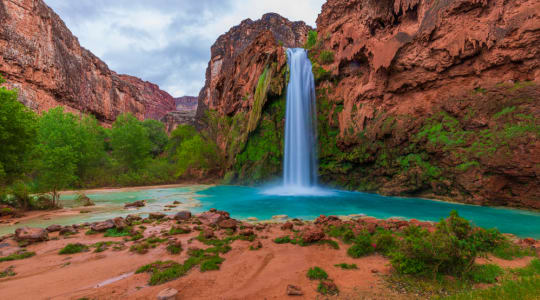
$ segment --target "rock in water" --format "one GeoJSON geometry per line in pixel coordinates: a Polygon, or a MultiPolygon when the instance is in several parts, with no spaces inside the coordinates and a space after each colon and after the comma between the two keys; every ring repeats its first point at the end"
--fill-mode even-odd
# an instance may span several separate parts
{"type": "Polygon", "coordinates": [[[15,234],[15,239],[18,241],[31,242],[29,243],[35,242],[39,242],[48,240],[48,233],[46,229],[40,228],[36,228],[22,227],[24,228],[20,228],[16,229],[15,234]]]}
{"type": "Polygon", "coordinates": [[[166,288],[168,289],[163,290],[157,295],[157,299],[160,300],[176,300],[177,298],[178,292],[176,289],[170,288],[166,288]]]}
{"type": "Polygon", "coordinates": [[[144,207],[145,205],[145,201],[141,200],[140,200],[133,202],[129,203],[125,203],[124,208],[137,208],[144,207]]]}
{"type": "Polygon", "coordinates": [[[62,226],[61,225],[53,224],[55,225],[51,225],[46,228],[47,231],[50,232],[57,232],[61,230],[62,228],[62,226]]]}

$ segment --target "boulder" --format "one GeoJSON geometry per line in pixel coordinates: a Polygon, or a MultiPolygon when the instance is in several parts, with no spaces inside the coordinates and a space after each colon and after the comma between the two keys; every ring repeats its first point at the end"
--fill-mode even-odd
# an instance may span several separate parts
{"type": "Polygon", "coordinates": [[[77,229],[72,226],[65,226],[61,228],[59,232],[60,235],[69,235],[76,234],[78,233],[77,229]]]}
{"type": "Polygon", "coordinates": [[[31,242],[29,243],[35,242],[39,242],[48,240],[48,232],[46,229],[40,228],[34,228],[25,227],[21,228],[17,228],[15,232],[15,239],[18,241],[31,242]]]}
{"type": "Polygon", "coordinates": [[[179,221],[188,220],[190,219],[192,215],[190,211],[180,211],[174,215],[174,219],[179,221]]]}
{"type": "Polygon", "coordinates": [[[156,220],[163,219],[166,215],[163,213],[157,212],[153,212],[151,213],[150,213],[148,218],[151,219],[156,220]]]}
{"type": "Polygon", "coordinates": [[[181,202],[176,200],[172,203],[176,205],[183,203],[181,202]]]}
{"type": "Polygon", "coordinates": [[[325,237],[325,233],[324,232],[321,228],[313,226],[309,227],[307,227],[302,231],[301,236],[304,242],[309,243],[317,242],[325,237]]]}
{"type": "Polygon", "coordinates": [[[138,201],[137,201],[129,203],[125,203],[124,208],[137,208],[144,207],[146,205],[144,200],[140,200],[138,201]]]}
{"type": "Polygon", "coordinates": [[[118,229],[124,229],[126,227],[126,223],[122,217],[117,217],[112,220],[114,224],[114,226],[118,229]]]}
{"type": "Polygon", "coordinates": [[[251,229],[244,229],[240,231],[239,234],[243,236],[250,236],[254,235],[254,231],[251,229]]]}
{"type": "Polygon", "coordinates": [[[282,231],[283,230],[292,230],[294,225],[292,224],[294,223],[288,222],[287,222],[285,223],[281,226],[282,231]]]}
{"type": "Polygon", "coordinates": [[[115,227],[114,222],[111,220],[105,220],[107,221],[100,222],[96,222],[91,225],[91,230],[96,231],[105,231],[107,230],[115,227]]]}
{"type": "Polygon", "coordinates": [[[236,229],[238,223],[236,220],[232,219],[225,219],[227,220],[223,220],[218,223],[218,226],[223,229],[236,229]]]}
{"type": "Polygon", "coordinates": [[[139,221],[143,219],[140,216],[132,214],[129,215],[125,217],[127,218],[125,220],[129,223],[131,223],[135,221],[139,221]]]}
{"type": "Polygon", "coordinates": [[[225,220],[225,217],[221,214],[215,212],[211,212],[209,211],[210,212],[205,212],[199,215],[198,217],[200,221],[204,224],[209,225],[213,225],[217,224],[222,221],[225,220]]]}
{"type": "Polygon", "coordinates": [[[178,292],[176,289],[170,288],[168,288],[163,290],[158,293],[157,298],[159,300],[176,300],[177,298],[178,292]]]}
{"type": "Polygon", "coordinates": [[[55,225],[51,225],[46,228],[46,229],[49,233],[52,232],[57,232],[61,230],[62,228],[62,226],[61,225],[53,224],[55,225]]]}
{"type": "Polygon", "coordinates": [[[300,287],[293,285],[289,284],[287,287],[287,295],[292,296],[302,296],[303,294],[303,293],[300,287]]]}

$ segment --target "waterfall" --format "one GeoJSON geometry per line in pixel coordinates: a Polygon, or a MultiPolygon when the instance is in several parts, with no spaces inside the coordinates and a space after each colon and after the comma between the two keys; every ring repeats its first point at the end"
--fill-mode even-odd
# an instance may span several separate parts
{"type": "Polygon", "coordinates": [[[317,185],[318,167],[316,128],[316,102],[314,78],[312,71],[312,66],[305,49],[299,48],[287,49],[288,62],[290,73],[290,77],[287,90],[284,163],[283,166],[283,174],[284,186],[289,189],[302,188],[309,188],[317,185]]]}

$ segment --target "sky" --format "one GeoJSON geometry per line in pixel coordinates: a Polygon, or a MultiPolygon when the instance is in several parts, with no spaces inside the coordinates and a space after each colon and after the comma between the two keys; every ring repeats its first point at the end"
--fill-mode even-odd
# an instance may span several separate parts
{"type": "Polygon", "coordinates": [[[204,84],[206,68],[210,57],[210,47],[220,35],[247,18],[254,20],[260,19],[263,14],[270,12],[278,13],[292,21],[301,20],[314,27],[316,19],[325,0],[44,0],[48,5],[60,16],[74,35],[78,37],[80,44],[88,49],[107,63],[110,69],[120,73],[132,75],[157,84],[164,90],[176,97],[187,95],[197,96],[204,84]]]}

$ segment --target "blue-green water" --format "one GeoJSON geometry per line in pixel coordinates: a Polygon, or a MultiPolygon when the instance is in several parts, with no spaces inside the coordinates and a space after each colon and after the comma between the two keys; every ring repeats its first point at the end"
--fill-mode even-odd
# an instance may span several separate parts
{"type": "Polygon", "coordinates": [[[87,194],[97,205],[90,208],[91,212],[82,214],[77,212],[88,208],[75,207],[74,195],[62,196],[62,202],[73,214],[66,216],[43,217],[26,221],[13,225],[0,225],[0,235],[10,232],[21,226],[32,226],[43,227],[53,224],[69,225],[77,223],[98,221],[130,214],[146,215],[150,212],[159,211],[170,214],[184,209],[197,213],[213,208],[230,212],[232,217],[240,219],[255,217],[260,220],[268,220],[277,215],[286,215],[291,218],[314,219],[320,215],[341,215],[362,214],[379,218],[399,217],[408,219],[412,218],[427,221],[437,221],[449,215],[450,211],[456,210],[464,217],[472,221],[476,225],[489,228],[497,228],[502,232],[515,234],[521,237],[529,237],[540,238],[540,213],[522,210],[467,205],[413,198],[388,197],[372,194],[342,191],[323,191],[317,196],[302,196],[272,195],[262,188],[235,186],[189,186],[191,187],[142,189],[135,191],[124,191],[89,193],[87,194]],[[124,202],[132,202],[137,200],[147,200],[147,206],[140,209],[128,210],[123,208],[124,202]],[[166,207],[176,200],[183,203],[173,207],[166,207]]]}
{"type": "Polygon", "coordinates": [[[205,197],[201,198],[204,209],[212,207],[230,212],[232,217],[241,219],[249,217],[255,217],[261,220],[268,219],[275,215],[284,214],[292,218],[313,219],[322,214],[327,215],[339,215],[362,214],[379,218],[397,217],[427,221],[438,221],[442,218],[447,217],[452,210],[457,210],[460,215],[472,221],[475,225],[490,228],[497,228],[502,232],[515,234],[522,237],[529,237],[540,238],[540,213],[522,210],[468,205],[414,198],[387,197],[375,194],[341,191],[334,191],[330,195],[314,197],[306,196],[277,196],[264,194],[264,190],[251,187],[227,186],[214,186],[196,193],[205,197]]]}

